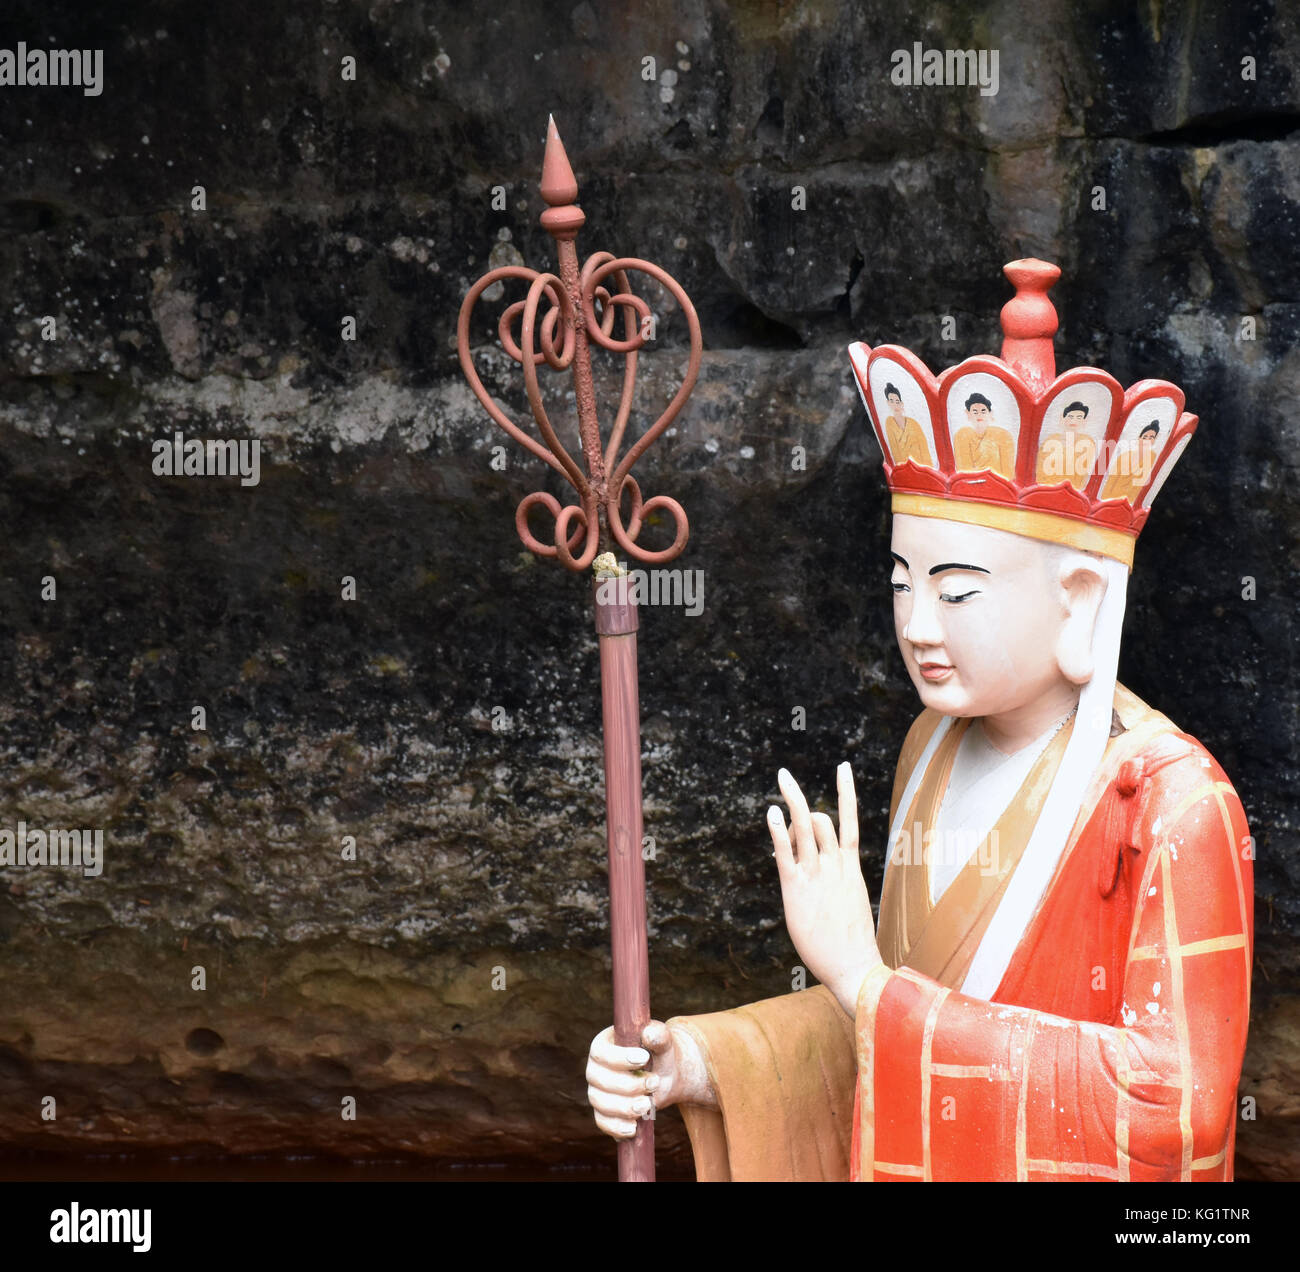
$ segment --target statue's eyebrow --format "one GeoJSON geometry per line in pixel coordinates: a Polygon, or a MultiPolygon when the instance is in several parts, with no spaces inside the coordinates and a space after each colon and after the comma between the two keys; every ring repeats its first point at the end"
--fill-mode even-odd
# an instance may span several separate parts
{"type": "Polygon", "coordinates": [[[906,569],[910,570],[910,566],[906,559],[897,553],[891,550],[890,554],[893,559],[902,565],[906,569]]]}
{"type": "Polygon", "coordinates": [[[989,570],[972,564],[950,563],[943,563],[933,566],[928,573],[933,576],[942,572],[950,570],[958,570],[975,571],[990,574],[989,570]]]}

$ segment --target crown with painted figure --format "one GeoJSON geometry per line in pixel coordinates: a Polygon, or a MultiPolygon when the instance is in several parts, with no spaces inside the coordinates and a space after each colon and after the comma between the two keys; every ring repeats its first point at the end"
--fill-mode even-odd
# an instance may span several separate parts
{"type": "Polygon", "coordinates": [[[1172,383],[1147,378],[1124,390],[1111,375],[1094,367],[1076,367],[1056,376],[1053,341],[1059,320],[1046,292],[1060,277],[1059,266],[1027,258],[1003,267],[1017,293],[1001,310],[1002,356],[976,355],[934,377],[920,359],[900,346],[855,343],[848,348],[855,378],[883,454],[893,512],[979,524],[1110,556],[1131,567],[1135,542],[1154,500],[1197,427],[1197,417],[1184,412],[1184,393],[1172,383]]]}

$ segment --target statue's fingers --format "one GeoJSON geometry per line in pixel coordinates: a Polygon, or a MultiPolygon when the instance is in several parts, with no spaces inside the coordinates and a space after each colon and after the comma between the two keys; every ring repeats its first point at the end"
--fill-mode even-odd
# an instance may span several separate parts
{"type": "Polygon", "coordinates": [[[659,1054],[669,1049],[672,1043],[671,1034],[666,1024],[662,1021],[650,1020],[642,1030],[641,1039],[642,1045],[649,1051],[655,1054],[659,1054]]]}
{"type": "Polygon", "coordinates": [[[634,1121],[647,1115],[653,1107],[653,1100],[648,1095],[628,1096],[614,1095],[594,1086],[588,1086],[588,1101],[595,1112],[620,1121],[634,1121]]]}
{"type": "Polygon", "coordinates": [[[790,810],[792,827],[800,861],[815,854],[816,848],[808,806],[796,781],[786,768],[781,768],[778,773],[778,784],[790,810]]]}
{"type": "Polygon", "coordinates": [[[821,812],[811,813],[811,821],[819,852],[832,860],[837,859],[838,855],[839,845],[834,825],[829,816],[821,812]]]}
{"type": "Polygon", "coordinates": [[[591,1046],[589,1054],[591,1058],[601,1065],[610,1068],[631,1070],[643,1068],[650,1063],[650,1052],[643,1047],[621,1047],[614,1040],[614,1027],[610,1026],[597,1035],[591,1046]]]}
{"type": "Polygon", "coordinates": [[[768,826],[772,838],[779,875],[783,884],[794,877],[796,866],[794,854],[784,818],[779,808],[774,805],[769,807],[767,818],[768,826]]]}
{"type": "Polygon", "coordinates": [[[850,765],[847,761],[840,764],[837,771],[837,781],[839,801],[839,845],[845,853],[859,854],[859,831],[855,789],[850,765]]]}
{"type": "Polygon", "coordinates": [[[612,1095],[623,1096],[634,1096],[646,1094],[649,1075],[626,1072],[599,1064],[594,1060],[590,1059],[584,1075],[590,1087],[596,1087],[612,1095]]]}
{"type": "Polygon", "coordinates": [[[597,1112],[594,1117],[598,1128],[608,1135],[620,1139],[629,1139],[635,1135],[637,1128],[637,1122],[621,1119],[614,1119],[597,1112]]]}

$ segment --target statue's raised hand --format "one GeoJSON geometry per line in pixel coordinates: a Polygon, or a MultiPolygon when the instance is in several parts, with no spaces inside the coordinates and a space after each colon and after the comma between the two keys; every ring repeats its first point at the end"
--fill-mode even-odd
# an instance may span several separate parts
{"type": "Polygon", "coordinates": [[[788,770],[780,769],[777,781],[790,810],[795,846],[779,807],[771,806],[767,816],[780,878],[787,929],[799,955],[810,972],[831,991],[848,1014],[855,1015],[857,995],[864,977],[880,960],[870,902],[859,859],[856,797],[849,765],[845,761],[837,770],[840,830],[838,837],[831,819],[822,813],[811,814],[799,787],[788,770]]]}

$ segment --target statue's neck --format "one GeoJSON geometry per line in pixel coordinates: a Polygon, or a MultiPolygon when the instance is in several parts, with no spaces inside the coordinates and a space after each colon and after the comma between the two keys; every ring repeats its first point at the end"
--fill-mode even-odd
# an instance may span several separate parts
{"type": "Polygon", "coordinates": [[[990,745],[1005,755],[1013,755],[1032,743],[1053,726],[1062,723],[1077,707],[1081,691],[1079,686],[1064,681],[1051,692],[1024,706],[1008,712],[982,717],[979,722],[990,745]]]}

